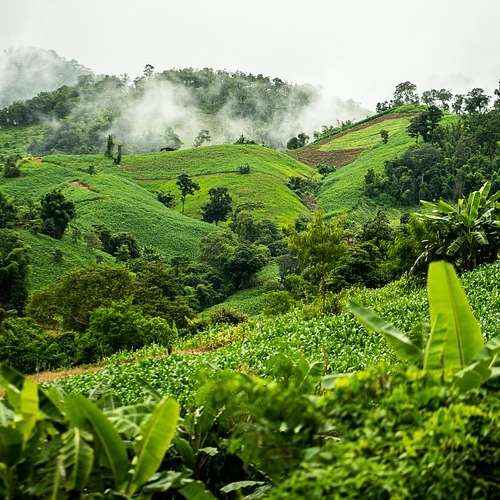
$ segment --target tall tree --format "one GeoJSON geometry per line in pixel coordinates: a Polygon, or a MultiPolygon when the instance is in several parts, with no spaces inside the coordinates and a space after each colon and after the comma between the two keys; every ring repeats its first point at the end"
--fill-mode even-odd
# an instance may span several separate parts
{"type": "Polygon", "coordinates": [[[113,137],[112,135],[108,135],[106,148],[105,155],[106,158],[113,158],[114,146],[114,142],[113,137]]]}
{"type": "Polygon", "coordinates": [[[195,139],[194,142],[194,147],[198,147],[202,146],[205,142],[210,142],[211,138],[209,130],[205,129],[202,129],[198,134],[195,139]]]}
{"type": "Polygon", "coordinates": [[[41,210],[40,214],[43,223],[42,228],[42,232],[56,239],[61,239],[68,224],[76,216],[75,204],[65,198],[61,191],[55,190],[42,197],[41,202],[41,210]]]}
{"type": "Polygon", "coordinates": [[[15,309],[19,313],[23,312],[28,293],[28,285],[29,263],[28,251],[14,231],[7,229],[0,229],[0,308],[7,310],[15,309]]]}
{"type": "Polygon", "coordinates": [[[321,211],[316,211],[313,220],[309,223],[304,231],[292,235],[289,241],[289,247],[292,253],[297,256],[301,270],[306,279],[318,286],[321,297],[323,309],[326,305],[326,296],[329,282],[336,281],[335,270],[339,260],[347,253],[347,246],[344,240],[344,231],[342,225],[338,222],[326,221],[321,211]]]}
{"type": "Polygon", "coordinates": [[[466,95],[465,100],[465,110],[470,113],[483,112],[487,108],[490,98],[489,96],[485,94],[484,90],[480,88],[474,88],[466,95]]]}
{"type": "Polygon", "coordinates": [[[394,105],[411,104],[418,104],[419,98],[416,89],[417,89],[416,85],[409,81],[405,81],[398,84],[395,89],[394,94],[394,105]]]}
{"type": "Polygon", "coordinates": [[[202,219],[206,222],[212,223],[213,221],[217,226],[219,221],[225,221],[232,210],[232,199],[227,188],[220,187],[218,188],[213,188],[209,190],[209,202],[202,207],[202,219]]]}
{"type": "Polygon", "coordinates": [[[193,181],[187,174],[183,173],[178,176],[176,183],[181,193],[182,212],[184,215],[185,203],[186,197],[189,195],[193,195],[195,191],[201,190],[199,184],[193,181]]]}

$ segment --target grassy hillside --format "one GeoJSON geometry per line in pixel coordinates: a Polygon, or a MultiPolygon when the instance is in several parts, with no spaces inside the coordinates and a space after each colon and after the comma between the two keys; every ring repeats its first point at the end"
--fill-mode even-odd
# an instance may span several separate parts
{"type": "Polygon", "coordinates": [[[312,166],[316,166],[322,163],[337,166],[337,171],[327,176],[323,181],[319,195],[319,204],[328,216],[347,211],[353,219],[362,220],[368,217],[379,208],[383,208],[396,217],[400,212],[388,202],[372,200],[363,194],[363,182],[367,169],[372,168],[378,172],[382,171],[385,161],[396,158],[414,143],[414,139],[408,136],[406,129],[411,119],[421,108],[405,106],[360,122],[343,131],[315,142],[297,150],[289,151],[290,155],[312,166]],[[387,144],[382,144],[380,130],[388,130],[389,139],[387,144]]]}
{"type": "MultiPolygon", "coordinates": [[[[60,188],[68,198],[75,202],[77,209],[77,216],[73,224],[84,233],[89,232],[94,224],[103,224],[115,231],[125,231],[134,234],[141,245],[147,245],[155,248],[166,257],[181,255],[193,257],[197,255],[201,238],[214,229],[211,225],[184,216],[166,208],[158,202],[153,194],[117,172],[117,167],[109,166],[110,162],[98,157],[79,157],[76,162],[72,157],[56,156],[30,160],[23,163],[22,168],[23,176],[19,178],[0,180],[0,189],[18,201],[38,198],[45,193],[55,188],[60,188]],[[90,175],[85,171],[89,164],[96,165],[96,175],[90,175]]],[[[74,243],[68,234],[60,243],[42,236],[33,236],[25,231],[24,236],[32,248],[33,270],[33,286],[37,287],[51,281],[69,268],[96,261],[94,256],[87,248],[83,241],[74,243]],[[64,253],[64,265],[55,265],[49,257],[57,247],[64,253]]]]}
{"type": "MultiPolygon", "coordinates": [[[[286,185],[289,178],[295,176],[311,176],[315,174],[313,169],[285,154],[257,145],[220,145],[168,152],[125,156],[123,163],[123,170],[139,183],[151,191],[168,190],[178,193],[176,179],[179,174],[186,173],[193,177],[200,184],[201,190],[186,200],[185,214],[199,219],[201,206],[207,202],[209,189],[213,187],[227,187],[232,197],[234,205],[247,202],[258,203],[262,207],[256,210],[257,217],[268,218],[280,224],[288,224],[308,211],[300,200],[286,185]],[[243,175],[239,173],[238,169],[241,164],[249,164],[251,168],[250,174],[243,175]]],[[[181,211],[180,202],[175,210],[181,211]]]]}
{"type": "Polygon", "coordinates": [[[5,156],[17,153],[22,155],[26,154],[29,145],[36,140],[40,140],[46,133],[46,127],[42,125],[35,125],[37,126],[2,128],[0,128],[0,156],[6,155],[5,156]]]}
{"type": "Polygon", "coordinates": [[[410,121],[408,117],[386,119],[362,129],[351,131],[333,139],[320,147],[330,151],[343,151],[339,148],[352,149],[363,148],[357,159],[339,169],[335,172],[327,176],[322,185],[319,196],[320,205],[327,214],[332,215],[343,211],[354,212],[355,217],[364,218],[380,207],[387,209],[391,208],[389,204],[371,199],[363,194],[363,187],[364,177],[368,169],[372,168],[377,172],[383,171],[384,163],[399,156],[416,141],[407,134],[406,129],[410,121]],[[379,133],[381,129],[389,130],[389,139],[387,144],[382,144],[379,133]]]}

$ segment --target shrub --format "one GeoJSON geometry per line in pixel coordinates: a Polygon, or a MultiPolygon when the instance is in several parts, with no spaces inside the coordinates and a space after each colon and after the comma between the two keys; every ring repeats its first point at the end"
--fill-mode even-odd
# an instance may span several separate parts
{"type": "Polygon", "coordinates": [[[211,324],[238,324],[247,321],[248,317],[239,311],[235,309],[226,307],[221,307],[212,312],[209,320],[211,324]]]}
{"type": "Polygon", "coordinates": [[[318,173],[323,176],[325,176],[336,171],[337,170],[335,166],[326,164],[318,164],[316,168],[317,168],[318,173]]]}
{"type": "Polygon", "coordinates": [[[241,164],[238,169],[239,173],[243,175],[250,174],[251,168],[249,164],[241,164]]]}
{"type": "Polygon", "coordinates": [[[282,314],[286,313],[295,305],[295,301],[292,296],[288,291],[272,291],[264,295],[264,302],[266,305],[263,310],[263,313],[267,316],[273,316],[282,314]]]}
{"type": "Polygon", "coordinates": [[[133,282],[131,273],[124,268],[102,265],[95,266],[76,270],[63,276],[58,284],[34,293],[30,299],[29,309],[34,319],[43,325],[55,324],[61,320],[62,326],[66,330],[84,331],[88,326],[91,313],[99,307],[108,305],[115,301],[122,300],[130,296],[133,292],[133,282]]]}
{"type": "Polygon", "coordinates": [[[3,174],[5,178],[12,178],[21,176],[21,171],[18,165],[17,166],[17,162],[21,157],[18,155],[13,155],[8,157],[5,161],[4,169],[3,174]]]}

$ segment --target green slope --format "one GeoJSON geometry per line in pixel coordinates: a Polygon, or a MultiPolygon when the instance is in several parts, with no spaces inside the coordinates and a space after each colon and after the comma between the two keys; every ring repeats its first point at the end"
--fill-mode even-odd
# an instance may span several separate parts
{"type": "MultiPolygon", "coordinates": [[[[156,200],[155,195],[120,174],[117,168],[110,166],[110,162],[96,157],[45,157],[42,162],[36,159],[28,161],[22,165],[23,176],[17,179],[0,179],[0,189],[18,201],[31,199],[36,200],[43,194],[55,188],[60,188],[68,198],[76,203],[77,216],[73,224],[85,233],[95,224],[103,224],[115,231],[126,231],[135,235],[140,244],[154,247],[166,257],[181,255],[193,257],[197,255],[201,238],[215,228],[211,225],[184,216],[166,208],[156,200]],[[97,174],[89,175],[85,170],[90,163],[97,165],[97,174]]],[[[33,286],[38,287],[52,280],[72,267],[95,261],[95,256],[87,248],[83,241],[73,243],[68,235],[60,243],[42,236],[34,236],[24,231],[24,237],[33,249],[32,254],[34,275],[33,286]],[[57,247],[64,253],[63,265],[56,265],[51,257],[57,247]]]]}
{"type": "Polygon", "coordinates": [[[365,218],[378,208],[391,209],[395,215],[398,211],[392,207],[389,202],[374,200],[364,195],[363,190],[364,177],[368,169],[372,168],[377,172],[382,173],[385,161],[396,158],[416,142],[407,134],[406,129],[410,120],[407,116],[395,119],[387,119],[362,129],[346,133],[338,138],[334,138],[321,147],[331,150],[337,148],[352,149],[361,147],[365,148],[357,159],[327,176],[322,185],[319,196],[319,204],[328,215],[348,211],[353,218],[365,218]],[[379,133],[381,129],[389,130],[389,139],[387,145],[381,142],[379,133]]]}
{"type": "Polygon", "coordinates": [[[0,128],[0,156],[5,156],[17,153],[17,154],[24,155],[27,153],[27,149],[30,144],[36,140],[39,140],[46,135],[46,127],[42,125],[35,125],[37,126],[0,128]]]}
{"type": "MultiPolygon", "coordinates": [[[[168,190],[178,193],[175,180],[179,174],[186,173],[195,178],[202,188],[194,195],[186,200],[185,214],[199,219],[201,206],[207,202],[209,189],[213,187],[227,187],[236,206],[241,203],[252,202],[260,204],[261,208],[256,210],[256,217],[269,218],[280,224],[287,224],[308,211],[300,200],[286,185],[289,178],[295,176],[311,176],[315,174],[313,169],[285,154],[257,145],[220,145],[168,152],[125,156],[122,168],[135,180],[151,191],[168,190]],[[239,174],[238,167],[247,162],[251,168],[250,174],[245,175],[239,174]]],[[[180,202],[175,210],[181,211],[180,202]]]]}

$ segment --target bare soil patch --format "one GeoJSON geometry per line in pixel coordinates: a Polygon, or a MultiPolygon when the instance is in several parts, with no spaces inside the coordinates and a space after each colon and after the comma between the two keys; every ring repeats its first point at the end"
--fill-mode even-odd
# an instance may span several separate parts
{"type": "Polygon", "coordinates": [[[92,192],[96,192],[96,189],[88,184],[84,182],[77,180],[70,182],[70,185],[77,188],[86,190],[92,192]]]}

